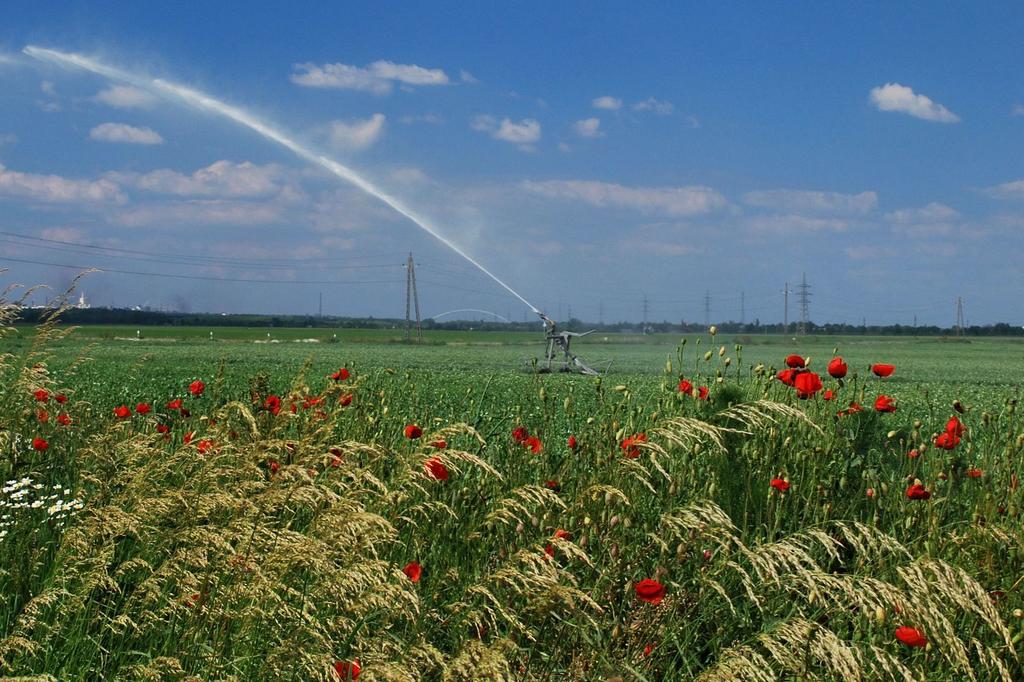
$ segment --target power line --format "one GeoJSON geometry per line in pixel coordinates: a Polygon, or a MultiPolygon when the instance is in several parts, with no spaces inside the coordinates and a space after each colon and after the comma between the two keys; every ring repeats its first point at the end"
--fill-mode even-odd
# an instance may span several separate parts
{"type": "Polygon", "coordinates": [[[39,265],[77,270],[81,272],[92,270],[105,273],[176,279],[242,283],[254,283],[279,285],[312,284],[383,284],[400,283],[400,280],[359,280],[353,281],[331,280],[272,280],[248,278],[233,278],[148,272],[106,268],[95,268],[91,266],[65,264],[7,257],[0,257],[0,261],[39,265]]]}
{"type": "MultiPolygon", "coordinates": [[[[182,254],[136,250],[110,246],[104,246],[26,235],[0,230],[0,235],[28,241],[60,245],[64,247],[72,247],[65,250],[85,249],[89,252],[105,252],[109,254],[122,254],[147,256],[185,260],[203,261],[225,266],[230,263],[253,267],[269,267],[265,263],[301,263],[328,262],[338,260],[351,260],[353,259],[327,258],[268,259],[252,258],[237,258],[226,256],[211,256],[199,254],[182,254]]],[[[392,255],[387,253],[359,256],[363,259],[388,257],[392,255]]],[[[58,248],[38,245],[21,244],[31,248],[58,248]]],[[[349,267],[387,267],[371,265],[346,266],[349,267]]],[[[403,265],[393,265],[398,268],[403,265]]]]}

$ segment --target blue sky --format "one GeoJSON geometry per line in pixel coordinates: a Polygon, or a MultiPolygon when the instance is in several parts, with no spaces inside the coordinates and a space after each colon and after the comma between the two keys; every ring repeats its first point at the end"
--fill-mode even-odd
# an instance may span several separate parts
{"type": "Polygon", "coordinates": [[[524,305],[389,207],[234,123],[118,82],[25,56],[26,44],[81,54],[133,72],[189,85],[244,109],[358,172],[414,209],[533,303],[555,315],[637,321],[646,295],[652,319],[703,321],[705,292],[710,292],[713,321],[739,320],[741,291],[747,320],[780,321],[783,286],[808,275],[814,321],[953,324],[956,296],[963,296],[969,323],[1024,322],[1024,154],[1023,6],[1016,4],[734,4],[624,3],[597,11],[592,3],[428,4],[392,7],[325,4],[317,9],[281,9],[278,2],[204,7],[91,2],[38,5],[17,0],[5,3],[0,28],[0,253],[3,281],[64,286],[75,270],[37,263],[101,266],[82,287],[94,303],[235,312],[315,312],[320,291],[328,314],[402,316],[405,253],[416,253],[423,315],[475,307],[522,319],[524,305]]]}

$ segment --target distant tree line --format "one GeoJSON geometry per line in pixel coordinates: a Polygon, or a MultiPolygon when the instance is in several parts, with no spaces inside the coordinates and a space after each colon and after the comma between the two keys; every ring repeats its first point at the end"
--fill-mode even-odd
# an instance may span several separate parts
{"type": "MultiPolygon", "coordinates": [[[[154,326],[253,327],[270,327],[387,329],[404,327],[405,321],[399,318],[351,317],[300,315],[279,315],[184,313],[108,308],[72,309],[62,312],[61,319],[66,323],[80,325],[96,324],[154,326]]],[[[821,324],[807,323],[806,334],[814,335],[957,336],[959,331],[952,327],[899,325],[860,325],[833,323],[821,324]]],[[[562,324],[562,328],[574,331],[595,330],[608,333],[704,333],[706,325],[686,322],[653,322],[643,325],[633,322],[594,324],[573,318],[562,324]]],[[[510,322],[453,320],[441,322],[427,318],[421,325],[424,330],[537,331],[540,327],[540,321],[510,322]]],[[[757,319],[752,323],[721,322],[716,325],[724,334],[797,334],[797,325],[763,324],[757,319]]],[[[972,337],[997,336],[1024,336],[1024,327],[1003,323],[963,327],[962,335],[972,337]]],[[[20,321],[30,324],[36,323],[50,311],[34,308],[26,308],[21,311],[20,321]]]]}

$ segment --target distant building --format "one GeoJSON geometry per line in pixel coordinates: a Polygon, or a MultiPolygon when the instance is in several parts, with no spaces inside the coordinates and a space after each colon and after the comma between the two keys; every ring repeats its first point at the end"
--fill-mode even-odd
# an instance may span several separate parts
{"type": "Polygon", "coordinates": [[[77,304],[74,305],[75,308],[80,309],[89,309],[91,306],[85,297],[84,292],[80,292],[80,295],[77,304]]]}

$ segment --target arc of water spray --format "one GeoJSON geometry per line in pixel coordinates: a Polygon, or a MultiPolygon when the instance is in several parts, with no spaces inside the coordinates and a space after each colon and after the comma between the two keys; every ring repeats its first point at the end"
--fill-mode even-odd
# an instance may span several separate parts
{"type": "Polygon", "coordinates": [[[222,116],[288,149],[301,158],[324,168],[334,175],[381,201],[425,231],[480,270],[539,315],[544,314],[516,291],[442,234],[426,219],[348,167],[307,147],[245,111],[192,88],[164,80],[132,73],[81,55],[27,45],[23,50],[24,54],[37,59],[88,71],[112,80],[124,82],[157,95],[181,101],[191,107],[222,116]]]}
{"type": "Polygon", "coordinates": [[[494,312],[480,309],[458,309],[454,310],[448,311],[432,316],[435,320],[441,317],[458,313],[471,312],[487,314],[507,323],[511,322],[510,320],[494,312]]]}

